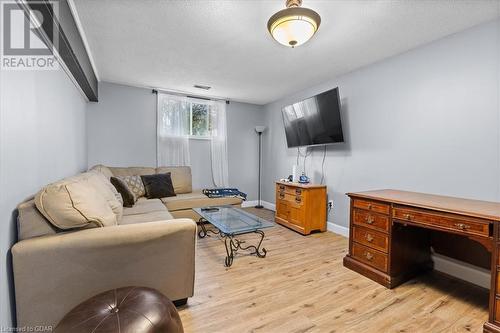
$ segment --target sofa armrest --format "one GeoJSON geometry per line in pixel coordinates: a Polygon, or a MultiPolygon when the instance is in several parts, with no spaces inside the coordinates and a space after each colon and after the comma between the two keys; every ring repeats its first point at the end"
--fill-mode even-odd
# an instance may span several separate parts
{"type": "Polygon", "coordinates": [[[18,326],[50,325],[55,326],[62,317],[75,306],[96,294],[110,289],[127,286],[143,286],[157,289],[173,301],[193,296],[194,284],[196,236],[196,224],[191,219],[176,219],[172,220],[92,229],[22,240],[12,247],[13,265],[18,326]]]}

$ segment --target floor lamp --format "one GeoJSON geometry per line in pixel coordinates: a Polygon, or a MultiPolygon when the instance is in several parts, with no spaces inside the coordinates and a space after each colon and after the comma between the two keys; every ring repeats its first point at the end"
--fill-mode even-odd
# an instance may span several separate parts
{"type": "Polygon", "coordinates": [[[258,204],[254,207],[260,209],[264,207],[261,204],[261,162],[262,156],[261,152],[262,144],[262,133],[266,130],[266,126],[257,126],[256,125],[255,130],[257,132],[259,140],[259,148],[258,152],[259,156],[258,177],[258,204]]]}

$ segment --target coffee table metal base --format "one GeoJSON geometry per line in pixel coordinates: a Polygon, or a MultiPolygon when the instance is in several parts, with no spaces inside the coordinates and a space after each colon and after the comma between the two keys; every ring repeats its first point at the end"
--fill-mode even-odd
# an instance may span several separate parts
{"type": "Polygon", "coordinates": [[[265,234],[262,230],[256,230],[247,233],[254,233],[260,235],[260,239],[257,246],[254,245],[244,246],[245,242],[236,238],[235,239],[236,234],[227,234],[219,230],[220,229],[212,230],[206,229],[205,224],[209,222],[202,218],[198,221],[201,228],[198,233],[198,237],[202,238],[206,237],[210,233],[221,236],[224,241],[226,252],[226,256],[224,264],[226,267],[230,267],[233,263],[234,257],[239,250],[248,251],[253,251],[249,254],[254,255],[260,258],[264,258],[267,254],[267,250],[265,248],[261,247],[265,234]]]}

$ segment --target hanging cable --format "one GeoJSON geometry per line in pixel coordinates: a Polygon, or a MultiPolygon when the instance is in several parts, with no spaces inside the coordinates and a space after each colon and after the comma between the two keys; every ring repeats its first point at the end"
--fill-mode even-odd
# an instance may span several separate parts
{"type": "Polygon", "coordinates": [[[321,180],[320,184],[323,185],[324,179],[324,165],[326,157],[327,149],[325,144],[324,146],[324,150],[322,162],[322,173],[321,180]]]}
{"type": "Polygon", "coordinates": [[[305,176],[306,174],[306,161],[307,157],[311,155],[312,154],[312,150],[311,149],[308,153],[308,147],[306,147],[306,151],[304,155],[303,154],[304,159],[303,166],[303,172],[305,176]]]}

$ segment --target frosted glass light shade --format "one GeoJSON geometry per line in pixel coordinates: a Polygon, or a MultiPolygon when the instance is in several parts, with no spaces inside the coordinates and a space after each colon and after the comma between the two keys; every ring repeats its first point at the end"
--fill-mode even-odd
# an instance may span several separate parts
{"type": "Polygon", "coordinates": [[[315,34],[319,27],[321,20],[320,16],[314,11],[308,8],[296,7],[290,7],[278,12],[271,17],[268,22],[268,29],[273,38],[281,44],[292,48],[303,44],[306,42],[315,34]]]}
{"type": "Polygon", "coordinates": [[[266,130],[266,126],[257,126],[256,125],[255,130],[257,133],[261,133],[265,131],[266,130]]]}

